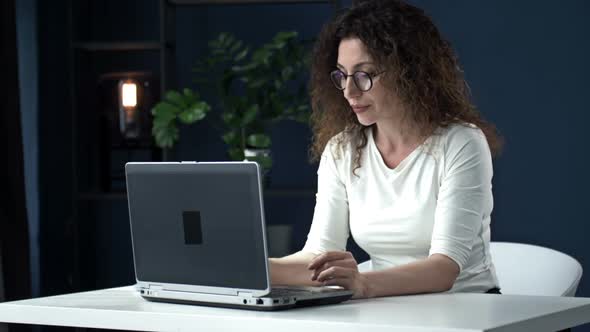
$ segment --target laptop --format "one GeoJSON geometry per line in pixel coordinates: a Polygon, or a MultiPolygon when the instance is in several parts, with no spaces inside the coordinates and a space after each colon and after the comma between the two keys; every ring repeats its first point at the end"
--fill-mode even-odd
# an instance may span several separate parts
{"type": "Polygon", "coordinates": [[[264,310],[279,310],[303,306],[338,303],[350,299],[353,292],[341,288],[325,287],[285,287],[271,288],[261,182],[259,165],[255,162],[130,162],[125,165],[126,180],[134,262],[137,282],[136,289],[145,300],[190,304],[264,310]]]}

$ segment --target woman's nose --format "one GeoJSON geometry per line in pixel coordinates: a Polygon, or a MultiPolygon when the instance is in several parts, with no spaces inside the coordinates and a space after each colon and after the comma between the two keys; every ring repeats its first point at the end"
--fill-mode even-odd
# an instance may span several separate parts
{"type": "Polygon", "coordinates": [[[348,99],[355,97],[358,97],[362,92],[357,86],[354,81],[354,77],[347,77],[346,79],[344,93],[345,98],[348,99]]]}

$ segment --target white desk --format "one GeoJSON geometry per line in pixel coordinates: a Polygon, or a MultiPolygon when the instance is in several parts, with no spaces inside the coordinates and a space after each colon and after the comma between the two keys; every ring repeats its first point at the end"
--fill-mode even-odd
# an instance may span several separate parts
{"type": "Polygon", "coordinates": [[[590,298],[543,297],[481,294],[439,294],[356,300],[334,305],[303,308],[278,312],[263,312],[148,302],[136,295],[130,286],[89,292],[10,302],[0,303],[0,322],[128,330],[161,331],[238,331],[242,332],[287,331],[336,331],[340,332],[355,331],[414,331],[553,331],[590,322],[590,298]]]}

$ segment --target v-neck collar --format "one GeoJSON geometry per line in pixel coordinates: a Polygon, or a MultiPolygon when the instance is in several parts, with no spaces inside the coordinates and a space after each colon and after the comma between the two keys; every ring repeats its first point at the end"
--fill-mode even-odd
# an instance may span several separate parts
{"type": "Polygon", "coordinates": [[[373,128],[368,128],[368,144],[371,148],[371,152],[374,158],[378,160],[379,166],[385,170],[389,173],[399,173],[405,168],[407,164],[414,160],[416,156],[420,154],[425,144],[430,138],[428,138],[423,142],[419,145],[409,154],[394,168],[390,168],[385,162],[381,153],[378,148],[374,139],[373,128]]]}

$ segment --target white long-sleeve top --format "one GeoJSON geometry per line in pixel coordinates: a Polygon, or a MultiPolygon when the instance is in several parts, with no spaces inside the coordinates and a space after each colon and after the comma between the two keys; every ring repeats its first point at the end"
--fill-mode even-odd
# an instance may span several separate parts
{"type": "Polygon", "coordinates": [[[373,138],[372,128],[366,128],[368,142],[361,155],[361,166],[353,175],[355,148],[351,143],[344,143],[337,147],[335,138],[330,141],[323,152],[318,171],[318,188],[312,225],[303,251],[316,254],[328,251],[344,250],[350,233],[359,246],[369,254],[374,271],[401,265],[425,258],[435,253],[444,254],[456,262],[460,268],[460,273],[450,292],[483,292],[499,286],[489,251],[490,233],[490,217],[493,207],[492,186],[491,182],[493,173],[491,155],[486,139],[482,131],[476,127],[464,125],[453,125],[446,128],[440,128],[393,169],[386,166],[373,138]]]}

